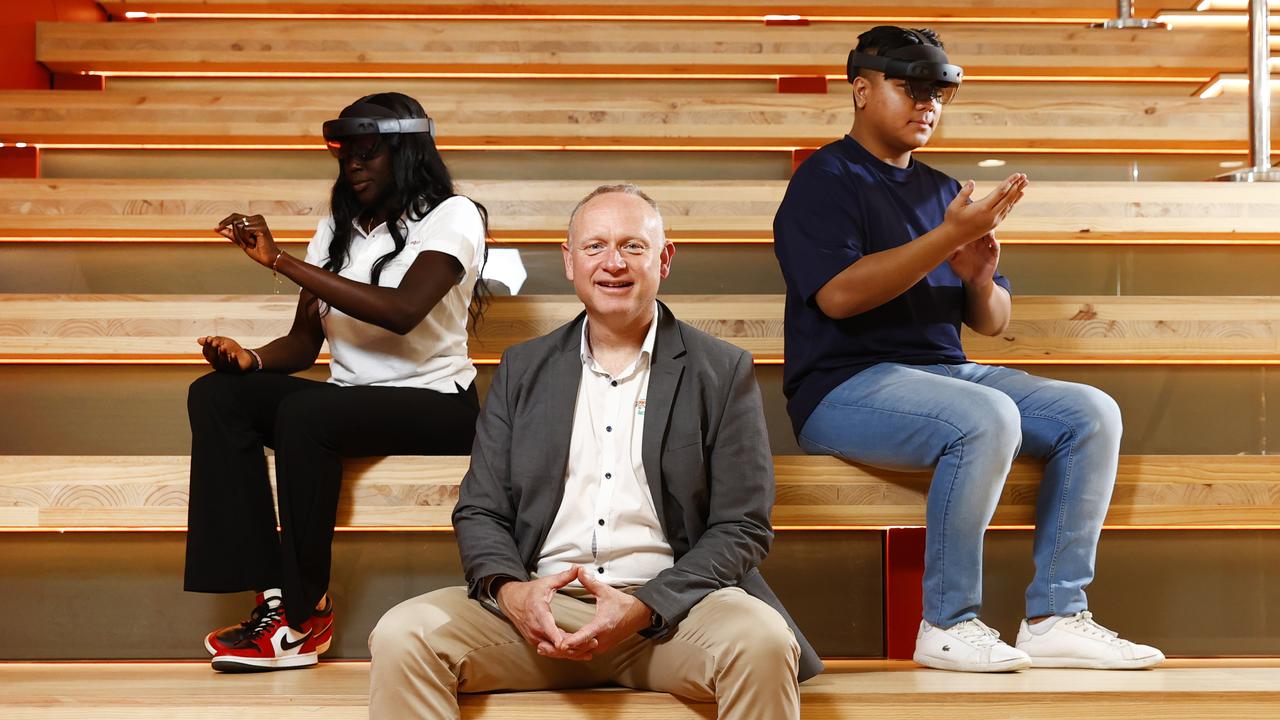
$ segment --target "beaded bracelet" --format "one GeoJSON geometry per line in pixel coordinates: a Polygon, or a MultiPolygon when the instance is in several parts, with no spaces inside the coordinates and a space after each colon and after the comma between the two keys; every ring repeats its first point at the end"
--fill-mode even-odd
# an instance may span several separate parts
{"type": "Polygon", "coordinates": [[[251,354],[255,361],[256,365],[255,371],[259,372],[263,370],[263,362],[260,356],[256,351],[251,349],[246,350],[251,354]]]}

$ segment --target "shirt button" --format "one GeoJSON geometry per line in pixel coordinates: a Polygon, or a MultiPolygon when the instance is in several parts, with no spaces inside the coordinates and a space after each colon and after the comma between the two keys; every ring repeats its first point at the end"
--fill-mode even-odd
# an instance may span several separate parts
{"type": "Polygon", "coordinates": [[[598,521],[598,525],[603,526],[605,525],[605,520],[603,519],[599,519],[598,521]]]}
{"type": "Polygon", "coordinates": [[[612,476],[611,473],[606,472],[604,475],[605,479],[611,479],[612,476]]]}
{"type": "Polygon", "coordinates": [[[615,379],[614,381],[611,381],[611,386],[616,387],[617,387],[618,383],[615,379]]]}
{"type": "Polygon", "coordinates": [[[610,426],[606,426],[606,428],[605,428],[607,432],[611,432],[612,431],[612,427],[610,426]]]}
{"type": "Polygon", "coordinates": [[[603,567],[597,567],[597,571],[599,574],[603,574],[605,571],[603,567]]]}

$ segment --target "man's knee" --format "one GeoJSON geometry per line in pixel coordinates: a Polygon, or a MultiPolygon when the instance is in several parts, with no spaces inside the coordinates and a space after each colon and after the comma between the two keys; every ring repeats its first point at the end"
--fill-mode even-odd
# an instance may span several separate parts
{"type": "Polygon", "coordinates": [[[962,407],[953,420],[959,435],[958,440],[963,441],[966,446],[980,446],[1001,454],[1011,456],[1017,453],[1022,441],[1021,414],[1015,402],[1002,392],[981,386],[973,386],[962,401],[962,407]]]}
{"type": "Polygon", "coordinates": [[[737,589],[726,591],[734,594],[723,612],[716,612],[714,620],[720,640],[727,650],[721,655],[727,660],[722,670],[731,664],[740,666],[753,673],[768,673],[785,671],[784,675],[794,679],[800,652],[795,636],[783,617],[771,606],[737,589]]]}
{"type": "Polygon", "coordinates": [[[460,595],[465,601],[465,588],[451,588],[442,589],[402,602],[386,612],[375,626],[369,637],[368,643],[373,660],[380,663],[421,663],[427,655],[438,656],[446,645],[445,638],[441,637],[441,629],[448,626],[450,618],[448,607],[460,595]]]}
{"type": "Polygon", "coordinates": [[[1077,384],[1072,386],[1072,395],[1071,400],[1076,422],[1082,435],[1092,435],[1101,434],[1118,438],[1122,434],[1123,424],[1121,411],[1115,400],[1107,393],[1097,388],[1087,385],[1077,384]]]}

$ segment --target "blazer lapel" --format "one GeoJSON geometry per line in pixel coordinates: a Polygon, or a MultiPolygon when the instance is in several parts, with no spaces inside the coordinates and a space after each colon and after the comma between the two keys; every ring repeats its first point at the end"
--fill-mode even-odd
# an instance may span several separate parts
{"type": "Polygon", "coordinates": [[[540,514],[544,519],[535,548],[542,547],[563,499],[565,487],[565,474],[569,456],[576,404],[582,373],[580,334],[584,313],[567,326],[565,336],[559,344],[555,356],[548,359],[547,372],[538,379],[539,385],[537,396],[545,411],[543,418],[545,426],[540,429],[546,439],[547,466],[555,475],[547,478],[547,482],[556,484],[550,505],[546,512],[540,514]]]}
{"type": "Polygon", "coordinates": [[[651,362],[649,383],[646,402],[642,446],[642,462],[655,506],[659,509],[658,515],[665,535],[667,533],[665,514],[662,510],[663,498],[663,481],[661,469],[661,453],[673,406],[674,397],[685,367],[685,347],[676,321],[668,308],[659,302],[659,310],[655,322],[659,322],[651,362]]]}

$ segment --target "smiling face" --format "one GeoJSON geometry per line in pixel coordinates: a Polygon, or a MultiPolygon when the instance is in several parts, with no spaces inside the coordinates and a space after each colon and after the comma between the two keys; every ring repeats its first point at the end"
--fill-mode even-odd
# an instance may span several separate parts
{"type": "Polygon", "coordinates": [[[909,152],[924,146],[928,143],[937,127],[942,109],[942,104],[939,100],[915,101],[908,92],[906,80],[888,79],[882,73],[875,71],[864,71],[855,78],[853,89],[855,106],[857,107],[856,124],[865,126],[887,148],[895,152],[909,152]]]}
{"type": "Polygon", "coordinates": [[[669,275],[674,246],[664,241],[660,217],[641,197],[621,192],[610,192],[593,198],[579,209],[570,226],[568,240],[562,247],[566,276],[573,284],[578,297],[586,307],[589,317],[612,325],[647,318],[657,294],[661,280],[669,275]]]}

